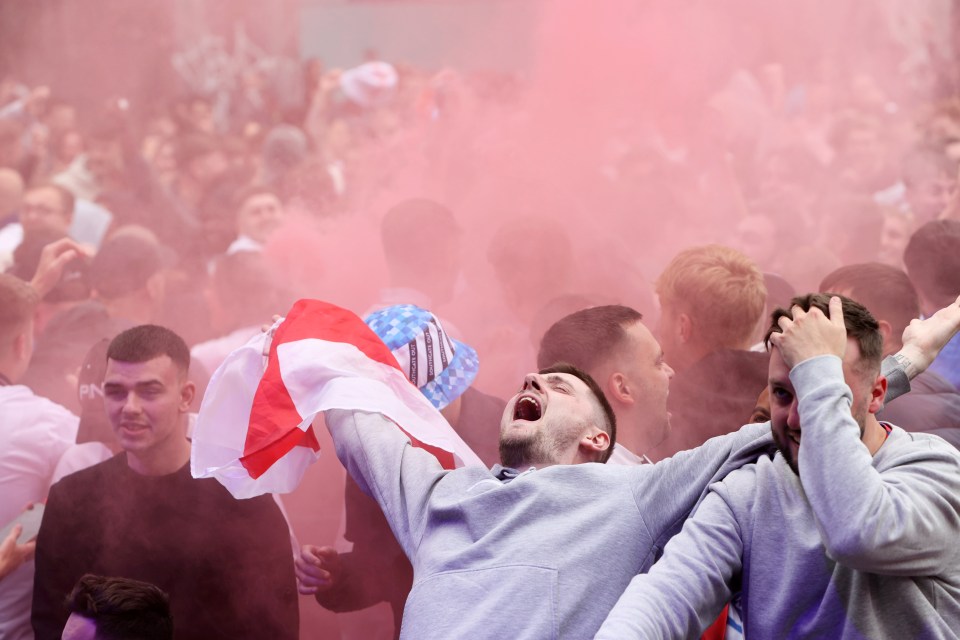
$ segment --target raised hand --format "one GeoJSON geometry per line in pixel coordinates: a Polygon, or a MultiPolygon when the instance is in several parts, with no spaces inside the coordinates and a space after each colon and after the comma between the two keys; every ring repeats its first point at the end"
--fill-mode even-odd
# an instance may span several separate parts
{"type": "Polygon", "coordinates": [[[907,326],[902,335],[902,348],[898,354],[904,356],[907,360],[906,372],[909,378],[913,378],[918,374],[927,369],[943,347],[955,336],[960,328],[960,296],[956,301],[938,311],[930,317],[925,319],[915,319],[907,326]]]}

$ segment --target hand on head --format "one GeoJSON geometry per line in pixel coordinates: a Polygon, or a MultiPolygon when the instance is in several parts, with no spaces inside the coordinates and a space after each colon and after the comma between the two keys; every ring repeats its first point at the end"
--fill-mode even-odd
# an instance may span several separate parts
{"type": "Polygon", "coordinates": [[[770,334],[770,342],[779,349],[785,363],[792,369],[796,364],[820,355],[835,355],[843,359],[847,344],[847,337],[840,297],[832,296],[829,305],[829,318],[818,308],[812,306],[808,312],[796,305],[791,308],[792,319],[785,316],[781,317],[778,322],[782,332],[770,334]]]}

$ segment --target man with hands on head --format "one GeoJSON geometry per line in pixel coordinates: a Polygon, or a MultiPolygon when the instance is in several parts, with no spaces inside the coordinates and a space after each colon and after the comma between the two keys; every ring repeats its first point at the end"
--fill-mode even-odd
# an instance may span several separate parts
{"type": "MultiPolygon", "coordinates": [[[[605,622],[597,638],[693,637],[711,622],[736,589],[741,591],[745,637],[879,638],[884,637],[957,638],[960,621],[960,453],[937,436],[909,432],[877,420],[888,382],[880,371],[882,343],[876,320],[859,304],[841,297],[816,294],[794,299],[791,311],[777,310],[769,331],[771,424],[779,452],[741,468],[714,485],[649,574],[635,577],[605,622]]],[[[912,348],[897,358],[909,370],[922,370],[929,362],[923,344],[931,340],[941,345],[946,326],[954,322],[960,306],[954,303],[927,321],[915,321],[905,330],[904,343],[912,348]]]]}

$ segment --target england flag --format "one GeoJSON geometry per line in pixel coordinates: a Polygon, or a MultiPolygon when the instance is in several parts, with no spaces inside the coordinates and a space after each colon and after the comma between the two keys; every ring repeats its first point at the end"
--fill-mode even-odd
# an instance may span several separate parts
{"type": "Polygon", "coordinates": [[[336,409],[381,413],[407,434],[413,444],[431,452],[445,468],[482,463],[418,389],[408,381],[388,347],[352,312],[328,303],[301,299],[271,331],[255,337],[230,355],[212,376],[202,403],[192,440],[191,473],[196,478],[216,477],[236,498],[248,498],[267,493],[288,493],[297,487],[309,465],[318,460],[320,447],[314,431],[314,419],[325,410],[336,409]]]}

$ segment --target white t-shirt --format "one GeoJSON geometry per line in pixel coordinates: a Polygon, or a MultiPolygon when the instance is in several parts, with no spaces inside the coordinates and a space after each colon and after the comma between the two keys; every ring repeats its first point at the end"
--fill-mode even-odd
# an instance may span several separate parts
{"type": "MultiPolygon", "coordinates": [[[[0,507],[0,527],[4,526],[21,513],[28,504],[42,501],[46,498],[55,469],[62,454],[75,443],[78,426],[78,418],[61,406],[36,395],[27,387],[20,385],[0,386],[0,507]]],[[[0,638],[7,640],[29,639],[33,637],[30,622],[34,565],[30,560],[0,581],[0,638]]]]}

